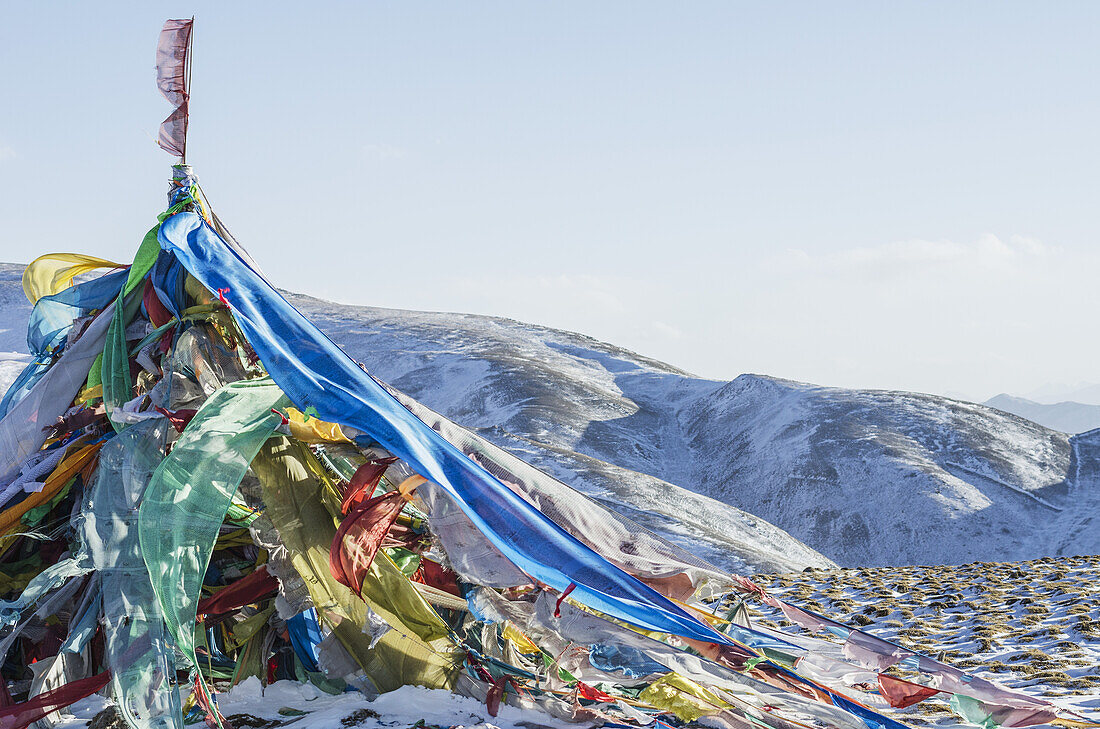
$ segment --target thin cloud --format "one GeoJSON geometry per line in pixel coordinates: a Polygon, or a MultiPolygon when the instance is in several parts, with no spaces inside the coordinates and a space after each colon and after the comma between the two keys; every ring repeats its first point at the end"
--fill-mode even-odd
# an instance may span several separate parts
{"type": "Polygon", "coordinates": [[[765,266],[771,270],[794,272],[821,272],[879,276],[902,272],[971,269],[1001,269],[1057,255],[1061,250],[1030,237],[1015,234],[1006,240],[992,234],[986,234],[971,242],[916,239],[890,242],[875,246],[850,248],[824,254],[813,254],[801,249],[790,249],[766,261],[765,266]]]}
{"type": "Polygon", "coordinates": [[[620,315],[632,311],[621,294],[624,289],[629,291],[634,283],[585,274],[539,275],[535,274],[498,278],[481,276],[456,278],[448,282],[456,291],[468,298],[485,298],[490,302],[508,301],[573,309],[578,311],[599,312],[620,315]]]}

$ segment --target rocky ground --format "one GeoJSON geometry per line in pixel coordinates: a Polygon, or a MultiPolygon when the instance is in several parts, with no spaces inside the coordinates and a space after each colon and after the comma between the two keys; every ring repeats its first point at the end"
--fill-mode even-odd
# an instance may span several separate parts
{"type": "MultiPolygon", "coordinates": [[[[1009,687],[1052,700],[1093,718],[1100,714],[1100,556],[1077,556],[1017,562],[979,562],[958,566],[923,566],[814,570],[793,574],[760,574],[752,578],[774,596],[824,614],[1009,687]]],[[[944,701],[933,698],[901,712],[900,720],[912,724],[958,724],[944,701]]],[[[757,605],[753,618],[764,626],[795,630],[777,610],[757,605]]]]}

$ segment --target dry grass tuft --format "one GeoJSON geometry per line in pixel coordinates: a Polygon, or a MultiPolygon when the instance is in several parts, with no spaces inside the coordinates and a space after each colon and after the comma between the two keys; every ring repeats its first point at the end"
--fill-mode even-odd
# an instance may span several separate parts
{"type": "MultiPolygon", "coordinates": [[[[1016,563],[988,563],[954,566],[820,570],[794,575],[767,575],[754,578],[777,596],[836,617],[849,624],[955,666],[1037,694],[1047,691],[1052,695],[1095,694],[1100,686],[1100,666],[1087,675],[1073,675],[1093,667],[1100,652],[1100,593],[1095,586],[1100,575],[1100,555],[1046,559],[1016,563]]],[[[937,699],[924,702],[906,712],[906,721],[924,725],[941,723],[937,717],[950,711],[937,699]]],[[[760,624],[793,627],[776,612],[771,614],[764,608],[760,624]]]]}

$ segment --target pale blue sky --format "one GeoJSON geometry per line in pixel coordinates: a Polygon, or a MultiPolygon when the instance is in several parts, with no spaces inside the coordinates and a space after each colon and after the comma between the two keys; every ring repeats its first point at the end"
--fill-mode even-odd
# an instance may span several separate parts
{"type": "Polygon", "coordinates": [[[164,18],[197,15],[189,156],[220,215],[278,285],[343,302],[500,315],[583,332],[717,379],[752,371],[834,385],[914,389],[984,398],[1003,390],[1022,393],[1052,381],[1095,380],[1100,348],[1091,326],[1097,306],[1100,101],[1096,89],[1100,5],[1089,3],[610,3],[301,3],[10,3],[0,4],[0,260],[27,261],[46,251],[72,249],[127,261],[163,203],[170,157],[151,141],[168,107],[153,86],[153,50],[164,18]]]}

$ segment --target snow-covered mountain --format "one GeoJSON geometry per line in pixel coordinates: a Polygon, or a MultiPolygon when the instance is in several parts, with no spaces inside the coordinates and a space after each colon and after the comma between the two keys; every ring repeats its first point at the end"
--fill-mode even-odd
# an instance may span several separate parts
{"type": "MultiPolygon", "coordinates": [[[[710,560],[736,570],[784,571],[827,562],[818,552],[842,565],[928,564],[1018,560],[1048,555],[1100,552],[1100,531],[1090,521],[1100,517],[1100,438],[1073,437],[990,407],[929,395],[829,388],[746,374],[730,382],[702,380],[676,368],[584,336],[494,317],[346,306],[288,293],[287,298],[372,373],[440,412],[710,560]]],[[[27,313],[5,303],[0,328],[18,329],[27,313]]],[[[20,267],[0,268],[0,291],[13,284],[20,267]]]]}
{"type": "Polygon", "coordinates": [[[746,375],[722,387],[692,409],[685,420],[693,438],[694,480],[704,492],[717,498],[735,498],[749,510],[776,523],[844,565],[927,564],[1015,560],[1043,555],[1089,553],[1100,547],[1100,533],[1072,542],[1062,529],[1082,512],[1097,513],[1096,463],[1088,443],[1003,412],[970,403],[914,393],[837,389],[746,375]]]}
{"type": "Polygon", "coordinates": [[[1069,401],[1053,403],[1042,403],[1002,393],[986,401],[985,405],[1023,417],[1050,428],[1068,433],[1080,433],[1100,427],[1100,405],[1069,401]]]}
{"type": "MultiPolygon", "coordinates": [[[[1055,554],[1091,553],[1100,550],[1100,530],[1079,529],[1074,540],[1067,535],[1077,519],[1100,513],[1097,459],[1088,443],[989,407],[930,395],[817,387],[758,375],[743,375],[731,382],[705,381],[667,365],[583,336],[498,318],[342,306],[288,293],[289,299],[351,354],[381,378],[572,483],[579,481],[565,472],[586,462],[609,464],[658,479],[746,511],[776,525],[842,565],[928,564],[1015,560],[1055,554]]],[[[638,498],[633,484],[614,490],[616,472],[604,469],[611,497],[638,498]]],[[[687,502],[679,502],[664,511],[705,525],[687,502]]],[[[657,494],[646,508],[662,503],[657,494]]]]}

